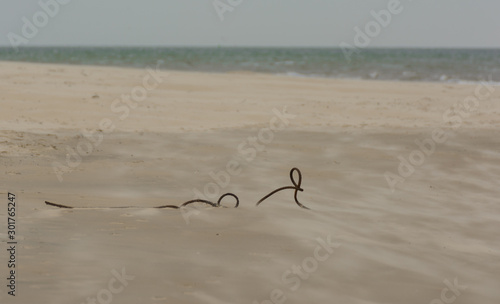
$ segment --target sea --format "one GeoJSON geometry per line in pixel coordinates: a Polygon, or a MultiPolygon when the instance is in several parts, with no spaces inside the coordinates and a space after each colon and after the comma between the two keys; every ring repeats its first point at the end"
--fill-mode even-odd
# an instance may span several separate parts
{"type": "Polygon", "coordinates": [[[381,49],[359,49],[354,52],[336,48],[287,48],[197,47],[29,47],[17,49],[2,47],[0,51],[0,61],[13,61],[83,65],[111,66],[141,68],[149,66],[158,66],[162,69],[169,70],[217,72],[245,71],[283,75],[294,77],[318,77],[404,81],[446,82],[455,83],[475,83],[483,81],[500,85],[500,49],[411,49],[401,48],[381,49]]]}

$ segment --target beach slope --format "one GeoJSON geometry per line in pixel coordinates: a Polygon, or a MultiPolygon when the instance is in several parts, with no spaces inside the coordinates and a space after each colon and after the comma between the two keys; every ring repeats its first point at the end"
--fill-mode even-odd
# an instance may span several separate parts
{"type": "Polygon", "coordinates": [[[412,83],[287,77],[242,72],[221,74],[100,67],[0,62],[0,167],[2,174],[0,221],[2,287],[0,297],[2,303],[150,303],[434,303],[500,303],[500,262],[500,88],[483,84],[412,83]],[[8,294],[8,253],[7,210],[9,192],[16,195],[16,298],[8,294]],[[230,196],[220,203],[227,208],[215,208],[196,203],[184,209],[156,209],[151,207],[171,204],[177,206],[196,197],[216,202],[226,191],[238,195],[241,204],[236,209],[230,196]],[[294,201],[294,189],[285,189],[255,207],[258,200],[279,187],[293,186],[288,173],[296,166],[303,174],[297,199],[312,210],[301,209],[294,201]],[[62,209],[44,205],[48,201],[86,209],[62,209]],[[108,208],[134,205],[139,208],[108,208]]]}

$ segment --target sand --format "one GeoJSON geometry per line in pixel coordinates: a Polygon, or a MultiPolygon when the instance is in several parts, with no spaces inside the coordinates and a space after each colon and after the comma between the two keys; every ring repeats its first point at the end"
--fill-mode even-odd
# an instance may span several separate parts
{"type": "Polygon", "coordinates": [[[74,66],[0,62],[0,158],[2,174],[0,225],[1,303],[234,303],[434,303],[500,303],[500,87],[472,84],[452,84],[389,82],[286,77],[242,72],[221,74],[82,66],[74,66]],[[16,193],[16,297],[8,295],[7,194],[16,193]],[[228,208],[213,208],[200,204],[183,210],[149,208],[167,204],[179,205],[200,195],[214,202],[226,191],[238,194],[240,205],[236,210],[230,197],[221,203],[228,208]],[[291,186],[289,171],[294,167],[300,168],[303,177],[298,199],[311,210],[300,209],[294,202],[292,189],[279,192],[256,208],[255,202],[278,187],[291,186]],[[90,209],[60,209],[44,205],[47,201],[90,209]],[[127,210],[96,207],[138,206],[127,210]]]}

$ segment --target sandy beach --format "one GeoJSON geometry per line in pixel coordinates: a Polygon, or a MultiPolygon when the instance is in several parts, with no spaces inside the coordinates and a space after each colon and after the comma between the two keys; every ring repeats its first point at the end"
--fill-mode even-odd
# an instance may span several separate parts
{"type": "Polygon", "coordinates": [[[1,303],[173,303],[327,303],[350,304],[400,303],[422,304],[455,303],[498,304],[500,295],[500,87],[482,84],[370,81],[289,77],[244,72],[204,73],[106,67],[0,62],[0,168],[3,172],[1,192],[0,235],[1,303]],[[16,253],[15,298],[8,295],[9,260],[7,222],[8,193],[16,194],[16,253]],[[236,209],[230,196],[222,201],[223,209],[195,203],[183,209],[156,209],[152,207],[202,198],[215,202],[227,191],[238,195],[241,204],[236,209]],[[277,193],[256,208],[257,201],[278,187],[293,186],[288,173],[295,167],[301,170],[303,191],[298,192],[298,200],[312,210],[297,207],[291,188],[277,193]],[[86,209],[62,209],[44,205],[48,201],[86,209]],[[108,208],[133,205],[140,208],[108,208]]]}

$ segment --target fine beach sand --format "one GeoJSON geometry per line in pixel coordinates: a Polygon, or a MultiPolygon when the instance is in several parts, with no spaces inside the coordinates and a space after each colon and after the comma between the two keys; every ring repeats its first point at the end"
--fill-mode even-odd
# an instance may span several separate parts
{"type": "MultiPolygon", "coordinates": [[[[485,97],[477,103],[477,110],[468,113],[455,125],[442,119],[447,110],[472,96],[479,85],[366,81],[276,76],[243,72],[219,74],[171,71],[154,74],[161,81],[140,103],[112,103],[142,84],[148,72],[140,69],[0,62],[0,160],[2,175],[0,221],[1,303],[87,303],[89,297],[121,303],[236,303],[320,303],[357,304],[380,303],[440,303],[442,294],[452,303],[500,304],[500,87],[480,88],[485,97]],[[44,205],[45,201],[83,207],[98,207],[180,205],[205,189],[220,191],[214,200],[227,191],[240,197],[240,208],[212,208],[201,205],[185,210],[143,208],[135,209],[60,209],[44,205]],[[420,151],[414,140],[432,141],[432,133],[439,129],[447,131],[448,140],[435,144],[435,151],[424,156],[423,163],[392,191],[383,175],[390,171],[396,176],[401,157],[407,160],[412,151],[420,151]],[[7,192],[17,194],[17,297],[7,296],[7,192]],[[89,147],[89,141],[81,133],[85,129],[103,137],[101,142],[59,181],[52,163],[65,164],[70,151],[89,147]],[[298,199],[312,210],[300,209],[293,200],[293,189],[280,192],[256,207],[255,202],[276,188],[292,185],[288,175],[292,167],[300,168],[303,178],[298,199]],[[117,280],[112,287],[121,289],[108,299],[113,269],[135,277],[122,289],[117,280]],[[240,174],[230,175],[229,184],[222,189],[214,187],[211,171],[220,177],[237,162],[240,174]],[[260,134],[268,140],[253,151],[248,139],[260,134]],[[338,244],[330,253],[319,245],[318,238],[338,244]],[[276,113],[286,107],[289,123],[286,127],[276,113]],[[102,120],[112,123],[114,130],[107,133],[100,124],[102,120]],[[445,281],[468,287],[450,291],[445,281]],[[308,269],[299,275],[292,273],[295,264],[308,269]],[[269,125],[279,125],[283,130],[269,131],[269,125]]],[[[222,205],[233,206],[229,197],[222,205]]]]}

